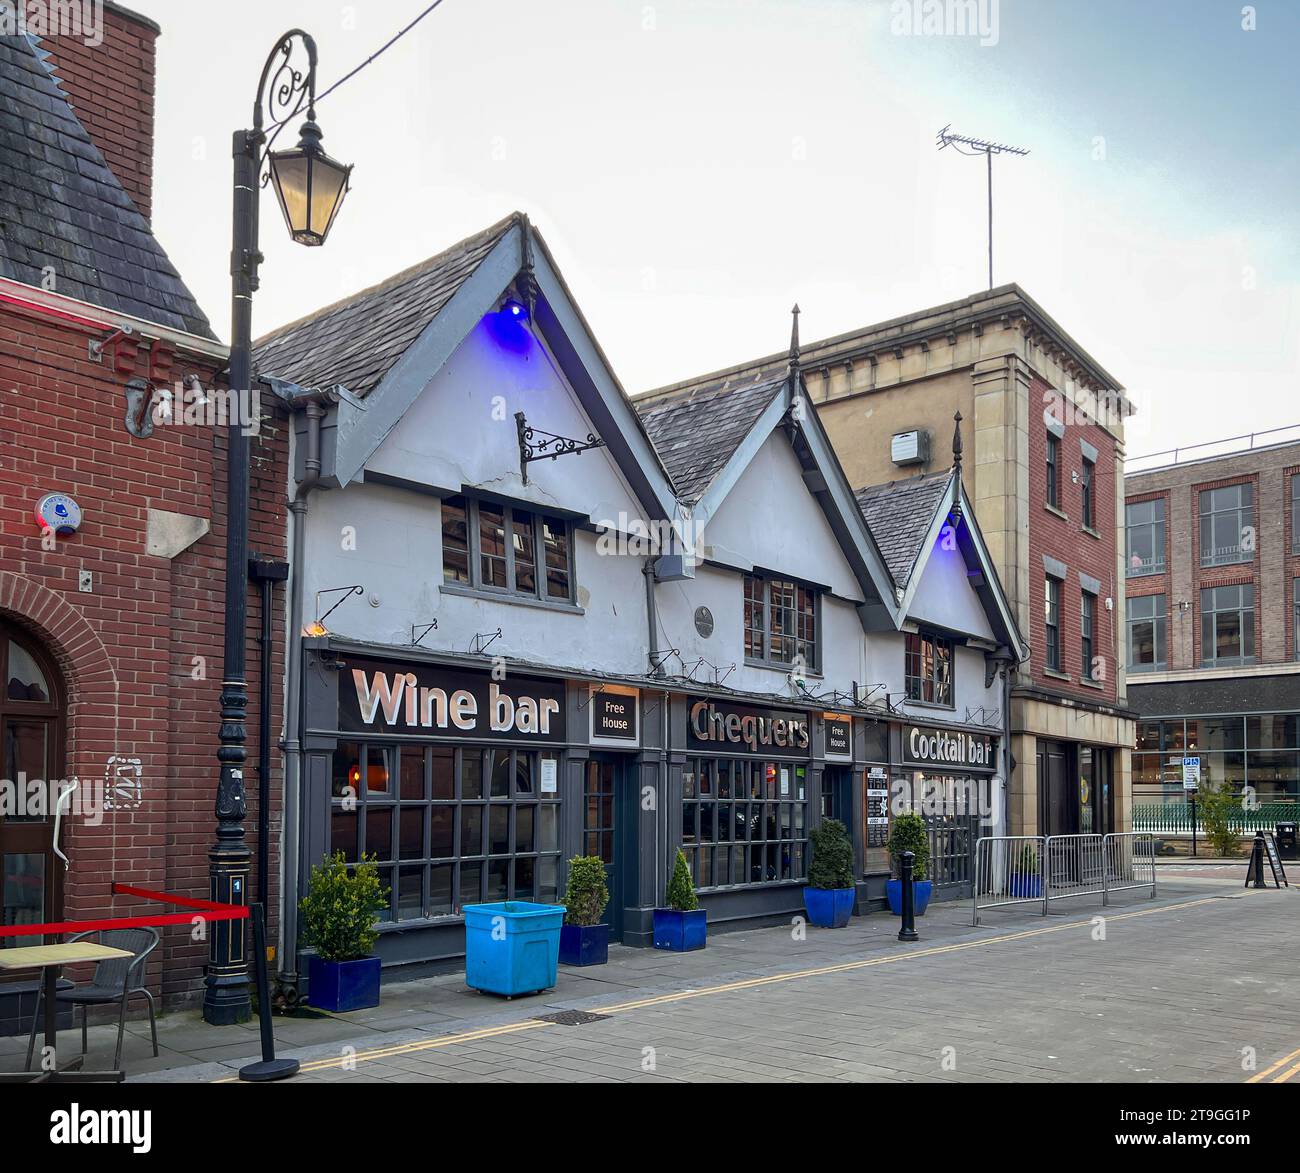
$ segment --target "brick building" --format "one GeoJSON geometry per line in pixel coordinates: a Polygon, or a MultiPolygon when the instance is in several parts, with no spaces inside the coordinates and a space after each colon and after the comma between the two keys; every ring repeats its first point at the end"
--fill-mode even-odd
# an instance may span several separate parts
{"type": "Polygon", "coordinates": [[[1300,801],[1300,477],[1300,443],[1293,428],[1246,439],[1147,457],[1126,477],[1128,618],[1125,643],[1132,706],[1140,715],[1134,759],[1134,799],[1140,805],[1182,803],[1182,756],[1200,757],[1202,785],[1249,787],[1262,806],[1300,801]]]}
{"type": "MultiPolygon", "coordinates": [[[[961,411],[971,431],[970,478],[982,529],[1032,655],[1011,675],[1009,695],[1013,768],[1009,782],[1009,824],[1013,834],[1125,830],[1129,825],[1129,756],[1135,725],[1127,704],[1120,638],[1124,628],[1122,561],[1124,416],[1132,410],[1121,386],[1018,286],[1009,285],[805,346],[803,352],[808,389],[854,487],[889,484],[944,467],[954,411],[961,411]]],[[[677,394],[693,386],[730,381],[739,386],[761,371],[779,369],[784,356],[774,355],[652,392],[651,397],[677,394]]]]}
{"type": "MultiPolygon", "coordinates": [[[[4,924],[139,913],[141,902],[109,894],[113,879],[203,897],[208,891],[206,852],[213,838],[224,582],[225,430],[195,396],[219,379],[227,354],[150,228],[155,23],[107,3],[103,44],[23,35],[0,37],[0,468],[0,712],[6,804],[0,811],[4,924]],[[60,836],[69,867],[56,856],[50,805],[32,800],[62,779],[78,780],[60,836]],[[184,390],[170,418],[158,411],[162,395],[184,390]]],[[[264,558],[284,559],[285,447],[283,425],[267,417],[253,441],[251,548],[264,558]]],[[[200,993],[208,946],[186,927],[166,929],[148,964],[148,986],[167,1006],[189,1003],[200,993]]],[[[250,763],[256,763],[259,665],[259,601],[249,604],[250,763]]],[[[21,981],[0,987],[0,1030],[11,1029],[32,1003],[21,981]]],[[[271,671],[279,678],[284,623],[277,593],[271,671]]],[[[255,843],[257,786],[250,767],[248,839],[255,843]]]]}

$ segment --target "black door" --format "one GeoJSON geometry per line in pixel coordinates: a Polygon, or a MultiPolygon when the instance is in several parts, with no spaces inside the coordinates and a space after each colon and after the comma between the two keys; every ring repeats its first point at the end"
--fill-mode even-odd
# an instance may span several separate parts
{"type": "Polygon", "coordinates": [[[584,832],[584,853],[601,858],[604,862],[610,898],[602,921],[610,926],[610,940],[621,941],[624,897],[620,863],[621,812],[624,771],[619,756],[596,754],[588,761],[585,782],[584,832]]]}

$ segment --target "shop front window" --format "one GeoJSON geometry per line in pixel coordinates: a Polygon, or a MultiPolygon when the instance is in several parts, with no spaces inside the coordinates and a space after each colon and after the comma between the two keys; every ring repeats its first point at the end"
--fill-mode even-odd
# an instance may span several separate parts
{"type": "Polygon", "coordinates": [[[555,755],[519,750],[413,745],[395,746],[351,741],[338,744],[333,764],[330,852],[341,850],[350,864],[363,854],[377,856],[382,882],[391,890],[389,907],[381,921],[401,922],[459,915],[465,904],[514,899],[553,902],[557,896],[559,845],[558,793],[540,789],[541,773],[559,770],[555,755]]]}
{"type": "Polygon", "coordinates": [[[798,763],[688,758],[683,776],[682,845],[697,889],[707,889],[801,881],[807,876],[807,790],[806,767],[798,763]]]}

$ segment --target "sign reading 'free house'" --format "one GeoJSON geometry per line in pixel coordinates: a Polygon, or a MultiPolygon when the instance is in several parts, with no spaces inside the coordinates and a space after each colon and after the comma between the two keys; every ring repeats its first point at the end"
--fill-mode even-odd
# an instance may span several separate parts
{"type": "Polygon", "coordinates": [[[339,676],[339,729],[354,733],[404,733],[484,739],[532,740],[559,744],[566,740],[564,682],[515,676],[499,681],[486,674],[428,665],[400,665],[371,661],[349,661],[339,676]]]}

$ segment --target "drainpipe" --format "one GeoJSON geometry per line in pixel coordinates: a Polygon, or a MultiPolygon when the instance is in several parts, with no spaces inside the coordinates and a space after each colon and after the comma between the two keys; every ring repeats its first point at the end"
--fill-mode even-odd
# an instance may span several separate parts
{"type": "Polygon", "coordinates": [[[303,609],[303,576],[308,496],[319,484],[321,471],[320,434],[326,404],[335,401],[328,393],[314,393],[306,399],[307,447],[303,476],[288,507],[292,517],[291,591],[287,657],[285,768],[284,821],[284,847],[282,863],[281,967],[278,976],[279,996],[289,1007],[297,1003],[299,975],[296,970],[298,923],[300,826],[302,643],[303,609]]]}

